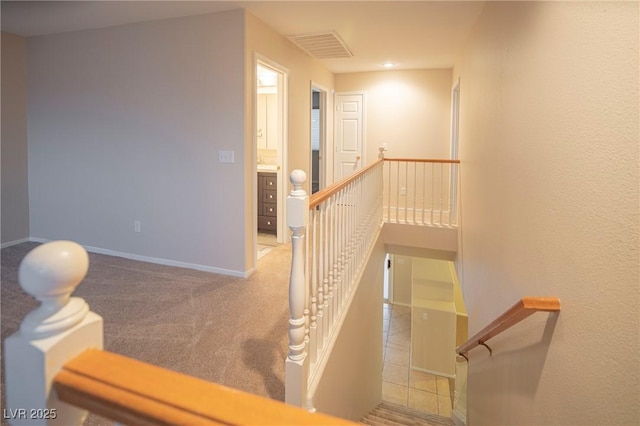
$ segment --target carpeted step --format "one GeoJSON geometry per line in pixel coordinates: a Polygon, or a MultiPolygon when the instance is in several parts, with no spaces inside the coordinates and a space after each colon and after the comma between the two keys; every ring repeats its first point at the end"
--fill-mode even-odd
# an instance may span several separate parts
{"type": "Polygon", "coordinates": [[[361,423],[372,425],[387,425],[444,426],[453,426],[452,419],[438,415],[426,413],[413,409],[399,405],[387,402],[383,402],[367,415],[361,419],[361,423]]]}

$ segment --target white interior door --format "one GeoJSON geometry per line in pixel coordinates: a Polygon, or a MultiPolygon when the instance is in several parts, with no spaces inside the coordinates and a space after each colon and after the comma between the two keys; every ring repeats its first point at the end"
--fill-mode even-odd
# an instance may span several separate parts
{"type": "Polygon", "coordinates": [[[336,154],[334,160],[335,167],[334,172],[334,180],[338,181],[350,175],[365,164],[364,154],[365,140],[365,110],[365,92],[346,92],[344,93],[337,93],[335,99],[336,108],[335,123],[335,144],[336,154]]]}

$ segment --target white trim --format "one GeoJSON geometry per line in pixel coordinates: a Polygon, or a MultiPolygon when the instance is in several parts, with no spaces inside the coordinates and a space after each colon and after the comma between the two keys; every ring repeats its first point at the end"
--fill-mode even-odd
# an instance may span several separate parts
{"type": "Polygon", "coordinates": [[[452,375],[437,371],[433,370],[426,369],[418,367],[415,367],[410,365],[409,369],[424,372],[429,374],[447,378],[451,379],[455,379],[456,378],[455,374],[452,375]]]}
{"type": "MultiPolygon", "coordinates": [[[[333,164],[329,165],[328,159],[329,128],[329,122],[328,118],[329,112],[329,96],[332,92],[324,86],[312,80],[311,81],[311,93],[313,93],[314,89],[321,93],[320,102],[321,120],[319,124],[321,133],[320,138],[321,145],[319,154],[321,159],[320,161],[319,180],[320,189],[325,188],[328,184],[328,179],[327,179],[329,167],[333,167],[333,164]]],[[[312,173],[312,164],[309,169],[312,173]]],[[[310,157],[310,162],[313,160],[310,157]]]]}
{"type": "MultiPolygon", "coordinates": [[[[124,258],[139,261],[162,265],[192,269],[207,272],[239,277],[243,278],[247,278],[254,272],[253,268],[244,272],[225,269],[203,265],[165,259],[123,252],[80,244],[89,252],[124,258]]],[[[44,243],[50,242],[54,240],[32,237],[29,241],[44,243]]]]}
{"type": "MultiPolygon", "coordinates": [[[[460,128],[459,124],[460,120],[460,78],[458,78],[452,88],[451,95],[451,118],[450,141],[450,157],[453,161],[459,159],[459,134],[460,128]]],[[[449,203],[452,216],[457,217],[458,201],[458,188],[459,174],[455,172],[457,166],[452,164],[450,170],[450,180],[449,203]]]]}
{"type": "MultiPolygon", "coordinates": [[[[278,88],[283,90],[278,90],[278,103],[281,108],[282,116],[278,126],[282,126],[281,131],[281,139],[278,144],[279,160],[280,169],[277,173],[278,196],[277,205],[278,212],[277,223],[277,243],[285,243],[289,242],[289,234],[286,219],[286,210],[285,206],[289,188],[288,185],[289,180],[288,171],[288,117],[289,113],[288,102],[288,89],[289,69],[261,54],[254,51],[253,72],[254,77],[253,86],[253,126],[252,130],[253,136],[253,159],[254,167],[253,171],[254,177],[254,200],[257,196],[257,160],[256,156],[257,148],[257,135],[255,131],[256,127],[257,80],[256,71],[258,65],[270,68],[277,72],[279,76],[278,84],[278,88]]],[[[257,264],[257,207],[253,213],[255,216],[254,232],[255,232],[254,240],[256,243],[254,249],[254,264],[257,264]]]]}
{"type": "Polygon", "coordinates": [[[451,413],[451,419],[452,419],[455,426],[466,426],[466,414],[462,413],[457,410],[452,410],[451,413]]]}
{"type": "Polygon", "coordinates": [[[3,243],[0,245],[0,249],[3,249],[9,247],[26,242],[34,241],[32,239],[28,238],[23,238],[21,239],[15,240],[3,243]]]}

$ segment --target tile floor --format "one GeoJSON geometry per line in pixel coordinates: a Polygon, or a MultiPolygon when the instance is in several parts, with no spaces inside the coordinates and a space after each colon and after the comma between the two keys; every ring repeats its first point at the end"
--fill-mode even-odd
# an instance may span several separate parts
{"type": "Polygon", "coordinates": [[[259,259],[261,258],[273,249],[273,247],[277,245],[276,236],[272,234],[262,233],[259,232],[257,236],[258,243],[257,248],[257,258],[259,259]]]}
{"type": "Polygon", "coordinates": [[[384,353],[383,378],[383,400],[416,409],[425,412],[436,414],[447,417],[451,416],[452,402],[449,379],[410,369],[410,346],[411,312],[410,308],[406,306],[389,304],[385,303],[383,307],[383,349],[384,353]]]}

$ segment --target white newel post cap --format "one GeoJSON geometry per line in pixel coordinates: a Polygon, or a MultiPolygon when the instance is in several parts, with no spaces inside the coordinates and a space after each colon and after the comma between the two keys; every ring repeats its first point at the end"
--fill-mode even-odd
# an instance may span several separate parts
{"type": "Polygon", "coordinates": [[[88,348],[103,349],[103,320],[99,315],[90,311],[87,303],[81,298],[70,296],[88,272],[89,257],[83,247],[71,241],[55,241],[43,244],[30,251],[21,262],[18,272],[18,279],[22,288],[41,302],[40,306],[26,315],[20,326],[20,330],[5,339],[3,352],[6,384],[6,408],[2,413],[12,426],[25,425],[57,425],[66,426],[82,424],[87,415],[86,411],[60,401],[52,387],[54,377],[66,363],[88,348]]]}
{"type": "Polygon", "coordinates": [[[40,306],[26,315],[19,330],[29,338],[41,338],[61,333],[71,328],[82,321],[90,310],[84,299],[70,297],[73,292],[87,274],[89,262],[88,254],[82,246],[72,241],[54,241],[39,246],[27,254],[20,265],[18,273],[18,279],[21,286],[26,292],[42,302],[40,306]]]}
{"type": "Polygon", "coordinates": [[[309,199],[307,194],[302,187],[308,177],[304,171],[296,169],[291,172],[290,180],[294,188],[287,198],[287,224],[291,229],[298,228],[303,228],[307,226],[308,221],[309,199]]]}

